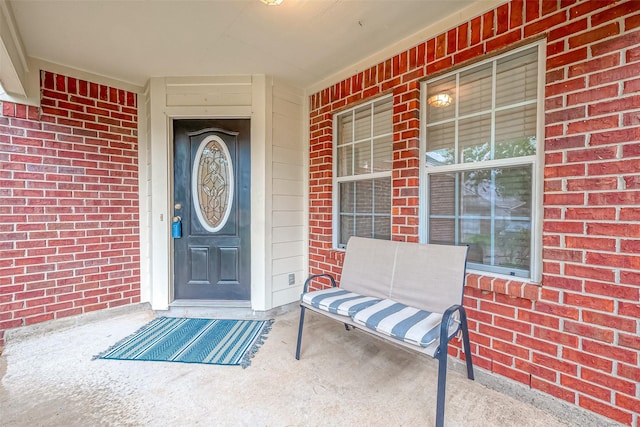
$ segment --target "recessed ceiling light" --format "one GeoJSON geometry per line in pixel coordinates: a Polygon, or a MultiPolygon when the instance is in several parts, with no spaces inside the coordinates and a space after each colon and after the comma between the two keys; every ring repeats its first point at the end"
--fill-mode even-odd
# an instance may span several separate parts
{"type": "Polygon", "coordinates": [[[264,3],[269,6],[275,6],[279,5],[284,1],[282,0],[260,0],[264,3]]]}

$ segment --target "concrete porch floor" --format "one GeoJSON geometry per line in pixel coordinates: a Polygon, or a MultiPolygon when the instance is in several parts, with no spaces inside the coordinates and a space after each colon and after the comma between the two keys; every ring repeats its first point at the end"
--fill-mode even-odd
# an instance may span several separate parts
{"type": "MultiPolygon", "coordinates": [[[[298,310],[278,315],[268,338],[247,369],[237,367],[159,362],[91,360],[93,356],[135,331],[154,317],[153,311],[144,310],[95,321],[79,326],[9,340],[0,361],[0,426],[148,425],[165,426],[213,425],[218,426],[429,426],[434,424],[437,369],[436,362],[395,347],[356,331],[346,332],[339,323],[311,313],[307,315],[301,360],[296,362],[294,356],[298,317],[298,310]]],[[[449,369],[447,387],[446,426],[546,426],[585,425],[583,420],[561,420],[545,411],[469,380],[459,372],[449,369]]]]}

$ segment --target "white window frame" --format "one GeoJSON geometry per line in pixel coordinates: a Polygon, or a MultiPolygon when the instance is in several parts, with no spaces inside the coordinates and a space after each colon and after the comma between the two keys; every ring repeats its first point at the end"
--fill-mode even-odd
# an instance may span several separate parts
{"type": "MultiPolygon", "coordinates": [[[[429,242],[429,204],[428,183],[429,175],[433,173],[460,172],[472,169],[525,165],[532,165],[532,187],[531,266],[528,278],[506,274],[499,271],[501,267],[492,267],[494,271],[474,269],[468,266],[467,271],[482,275],[537,283],[541,282],[542,266],[543,172],[544,164],[544,93],[546,69],[546,43],[544,39],[540,41],[522,46],[505,53],[472,64],[421,82],[420,141],[420,193],[419,209],[420,213],[419,232],[419,240],[424,243],[429,242]],[[462,163],[433,167],[427,167],[426,161],[427,93],[427,84],[431,82],[462,73],[466,71],[498,60],[528,49],[537,46],[538,75],[537,90],[537,118],[536,131],[537,143],[535,155],[505,159],[499,159],[481,162],[469,163],[462,163]]],[[[495,104],[495,65],[491,76],[494,80],[492,97],[495,104]]],[[[490,112],[494,117],[496,110],[494,103],[490,112]]]]}
{"type": "MultiPolygon", "coordinates": [[[[333,115],[333,133],[332,156],[333,161],[332,170],[332,228],[333,232],[332,241],[332,248],[340,250],[346,250],[346,245],[340,244],[339,240],[340,234],[340,213],[339,184],[343,182],[352,182],[360,180],[371,180],[388,177],[391,181],[391,191],[393,195],[393,181],[392,177],[393,167],[388,171],[354,175],[342,177],[338,177],[338,140],[339,134],[338,130],[339,118],[349,113],[354,114],[355,110],[361,109],[362,107],[369,106],[386,99],[393,99],[392,95],[386,95],[358,105],[333,115]]],[[[352,132],[351,144],[358,143],[355,139],[355,124],[352,128],[352,132]]],[[[393,136],[393,122],[392,125],[392,132],[383,134],[377,135],[376,138],[381,138],[387,136],[393,136]]],[[[392,209],[389,213],[390,228],[392,226],[392,209]]],[[[371,127],[373,130],[373,122],[374,116],[372,113],[371,118],[371,127]]],[[[352,162],[355,162],[355,156],[352,156],[352,162]]],[[[392,159],[393,161],[393,147],[392,149],[392,159]]]]}

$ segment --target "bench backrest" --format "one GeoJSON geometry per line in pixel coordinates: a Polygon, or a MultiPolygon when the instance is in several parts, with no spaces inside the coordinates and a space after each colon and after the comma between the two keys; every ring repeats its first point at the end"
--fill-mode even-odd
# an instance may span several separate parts
{"type": "Polygon", "coordinates": [[[340,283],[340,288],[361,294],[381,298],[389,298],[407,305],[428,311],[441,313],[452,305],[461,303],[465,277],[466,260],[468,247],[430,244],[422,244],[355,237],[351,237],[347,246],[340,283]]]}

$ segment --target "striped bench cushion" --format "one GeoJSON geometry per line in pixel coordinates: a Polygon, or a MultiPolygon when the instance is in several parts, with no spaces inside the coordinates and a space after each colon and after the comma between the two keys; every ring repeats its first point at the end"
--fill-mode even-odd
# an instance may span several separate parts
{"type": "Polygon", "coordinates": [[[417,309],[388,299],[385,299],[356,313],[353,317],[354,322],[361,325],[381,333],[398,339],[411,344],[427,347],[439,338],[439,326],[441,322],[442,315],[440,314],[417,309]]]}
{"type": "Polygon", "coordinates": [[[380,301],[379,298],[368,297],[341,289],[337,287],[318,291],[306,292],[302,297],[303,302],[313,307],[335,314],[346,316],[352,316],[359,311],[368,307],[380,301]]]}

